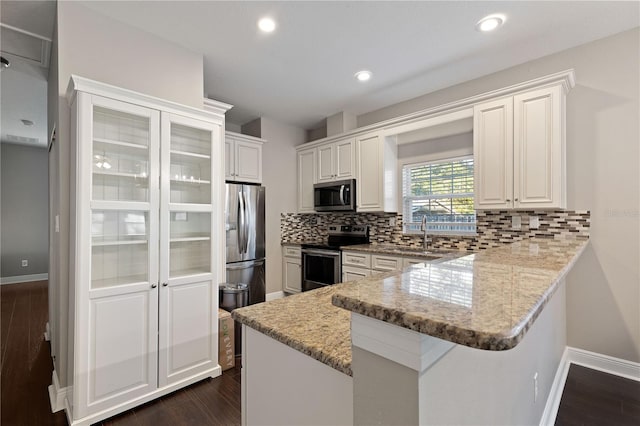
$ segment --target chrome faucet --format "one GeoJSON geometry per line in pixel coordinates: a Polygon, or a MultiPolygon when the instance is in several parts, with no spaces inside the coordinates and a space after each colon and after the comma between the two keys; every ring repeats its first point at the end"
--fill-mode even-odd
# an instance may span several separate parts
{"type": "Polygon", "coordinates": [[[423,231],[423,248],[426,252],[428,249],[428,242],[427,223],[427,219],[426,215],[422,217],[421,227],[421,231],[423,231]]]}

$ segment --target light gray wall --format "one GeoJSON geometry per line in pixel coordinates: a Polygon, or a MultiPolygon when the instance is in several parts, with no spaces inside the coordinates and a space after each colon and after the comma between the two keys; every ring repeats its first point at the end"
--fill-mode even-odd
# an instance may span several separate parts
{"type": "Polygon", "coordinates": [[[451,158],[473,154],[473,137],[472,133],[466,133],[464,134],[456,135],[424,141],[398,145],[398,160],[400,168],[405,164],[417,163],[425,161],[431,161],[448,158],[451,158]]]}
{"type": "Polygon", "coordinates": [[[296,211],[297,177],[296,153],[295,147],[305,141],[305,130],[295,127],[283,124],[268,118],[263,117],[247,124],[242,127],[243,133],[263,138],[267,140],[263,147],[263,184],[266,188],[265,220],[266,228],[266,293],[282,291],[283,286],[282,271],[282,261],[280,223],[281,213],[296,211]]]}
{"type": "Polygon", "coordinates": [[[58,336],[55,366],[62,386],[66,386],[71,377],[71,357],[67,355],[68,337],[71,331],[68,316],[69,308],[69,269],[73,264],[73,259],[69,260],[70,210],[70,139],[69,127],[70,112],[65,95],[71,74],[77,75],[198,108],[203,108],[203,56],[187,50],[173,43],[117,21],[89,9],[80,2],[63,1],[57,3],[57,34],[54,43],[57,47],[57,70],[57,84],[56,101],[48,103],[50,112],[57,108],[56,122],[58,139],[57,154],[58,177],[55,190],[58,212],[60,216],[60,232],[57,244],[59,259],[52,259],[60,266],[54,278],[57,288],[53,290],[57,302],[55,309],[58,321],[51,321],[55,326],[54,335],[58,336]]]}
{"type": "Polygon", "coordinates": [[[1,277],[7,277],[48,273],[48,160],[47,149],[35,147],[3,143],[0,144],[1,172],[0,233],[1,261],[0,265],[1,277]],[[28,267],[21,267],[21,262],[25,258],[28,262],[28,267]]]}
{"type": "Polygon", "coordinates": [[[493,74],[357,117],[359,126],[369,124],[567,69],[575,68],[577,84],[567,97],[567,177],[568,209],[587,209],[591,211],[591,243],[568,278],[567,299],[567,319],[568,345],[636,362],[640,361],[640,252],[639,173],[640,141],[639,121],[640,29],[632,30],[536,60],[493,74]]]}

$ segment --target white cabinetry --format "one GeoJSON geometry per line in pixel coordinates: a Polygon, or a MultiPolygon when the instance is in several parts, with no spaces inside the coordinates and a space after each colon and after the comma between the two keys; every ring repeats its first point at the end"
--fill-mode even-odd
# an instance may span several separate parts
{"type": "Polygon", "coordinates": [[[283,261],[282,265],[284,283],[283,284],[283,291],[291,293],[299,293],[301,290],[302,275],[301,266],[301,248],[292,246],[283,246],[283,261]]]}
{"type": "Polygon", "coordinates": [[[217,104],[217,113],[210,113],[169,103],[73,76],[69,91],[72,114],[73,171],[72,257],[75,266],[71,274],[70,305],[73,310],[70,348],[73,376],[69,415],[75,425],[93,423],[207,377],[220,375],[217,359],[217,285],[224,280],[222,212],[215,208],[223,202],[222,145],[225,104],[217,104]]]}
{"type": "MultiPolygon", "coordinates": [[[[356,280],[382,273],[387,272],[400,270],[407,266],[418,263],[413,259],[383,254],[374,254],[358,252],[342,251],[342,280],[343,282],[356,280]]],[[[426,263],[426,260],[421,261],[426,263]]]]}
{"type": "Polygon", "coordinates": [[[233,181],[256,183],[262,183],[262,146],[265,141],[262,139],[227,131],[225,134],[225,179],[233,181]]]}
{"type": "Polygon", "coordinates": [[[317,183],[355,178],[355,138],[349,138],[347,139],[319,146],[317,155],[318,165],[317,174],[317,183]]]}
{"type": "Polygon", "coordinates": [[[356,168],[357,172],[356,185],[357,211],[362,212],[375,211],[396,212],[398,207],[397,202],[397,148],[394,138],[384,137],[380,132],[361,135],[356,138],[356,168]]]}
{"type": "Polygon", "coordinates": [[[534,208],[566,208],[565,171],[564,90],[558,85],[518,94],[514,96],[478,104],[474,108],[474,133],[475,205],[477,209],[534,208]]]}
{"type": "Polygon", "coordinates": [[[313,185],[317,183],[316,176],[316,168],[317,148],[309,148],[311,149],[299,150],[297,153],[297,172],[298,180],[297,191],[298,213],[314,213],[314,194],[313,185]]]}

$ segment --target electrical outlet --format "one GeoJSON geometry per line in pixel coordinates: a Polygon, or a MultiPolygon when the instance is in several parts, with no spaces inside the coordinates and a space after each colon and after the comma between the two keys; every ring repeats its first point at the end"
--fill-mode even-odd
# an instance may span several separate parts
{"type": "Polygon", "coordinates": [[[59,215],[56,215],[55,218],[55,232],[58,233],[60,232],[60,226],[59,219],[59,215]]]}
{"type": "Polygon", "coordinates": [[[515,230],[520,230],[522,226],[521,223],[521,216],[517,215],[513,215],[515,216],[512,216],[512,229],[515,230]]]}
{"type": "Polygon", "coordinates": [[[539,227],[539,217],[537,216],[529,216],[529,228],[532,229],[538,229],[539,227]]]}
{"type": "Polygon", "coordinates": [[[21,266],[24,267],[28,267],[28,261],[27,259],[23,259],[22,261],[21,259],[21,266]]]}
{"type": "Polygon", "coordinates": [[[534,385],[534,403],[538,402],[537,401],[538,395],[538,372],[536,372],[533,377],[534,385]]]}
{"type": "Polygon", "coordinates": [[[394,217],[390,217],[389,220],[389,226],[391,227],[395,227],[396,225],[396,218],[394,217]]]}

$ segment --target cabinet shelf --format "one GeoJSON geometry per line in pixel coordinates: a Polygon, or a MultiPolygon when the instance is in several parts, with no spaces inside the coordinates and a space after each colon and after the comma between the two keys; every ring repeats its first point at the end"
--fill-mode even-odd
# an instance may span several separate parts
{"type": "Polygon", "coordinates": [[[148,177],[147,175],[143,175],[134,173],[110,171],[102,170],[96,170],[94,169],[92,174],[99,175],[118,177],[123,177],[135,179],[145,179],[145,181],[148,177]]]}
{"type": "Polygon", "coordinates": [[[144,244],[148,244],[148,240],[144,239],[137,239],[121,240],[105,239],[93,238],[92,241],[92,246],[96,247],[99,246],[108,246],[129,245],[144,244]]]}
{"type": "Polygon", "coordinates": [[[171,270],[169,275],[172,278],[190,276],[198,275],[207,274],[211,273],[211,271],[204,268],[188,268],[190,269],[185,269],[171,270]]]}
{"type": "Polygon", "coordinates": [[[116,278],[100,279],[92,279],[91,283],[91,287],[94,289],[112,287],[117,286],[134,284],[148,282],[148,276],[145,274],[138,275],[120,276],[116,278]]]}
{"type": "Polygon", "coordinates": [[[208,184],[212,183],[208,180],[194,179],[184,179],[186,180],[178,179],[172,179],[170,180],[172,184],[184,185],[203,184],[208,184]]]}
{"type": "Polygon", "coordinates": [[[193,152],[189,152],[176,150],[170,150],[170,153],[173,155],[187,157],[202,159],[210,159],[211,157],[210,155],[194,153],[193,152]]]}
{"type": "Polygon", "coordinates": [[[191,242],[206,241],[210,241],[211,238],[208,236],[187,236],[183,237],[171,237],[170,240],[171,243],[178,242],[191,242]]]}
{"type": "Polygon", "coordinates": [[[117,140],[102,138],[93,138],[93,142],[121,147],[132,148],[141,151],[145,151],[149,149],[148,145],[137,144],[128,142],[122,142],[117,140]]]}

